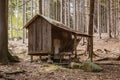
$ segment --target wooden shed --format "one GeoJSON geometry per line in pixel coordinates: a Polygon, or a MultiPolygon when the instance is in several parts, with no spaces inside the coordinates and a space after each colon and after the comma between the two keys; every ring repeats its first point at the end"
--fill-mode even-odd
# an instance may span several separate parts
{"type": "Polygon", "coordinates": [[[46,17],[42,15],[38,15],[38,14],[36,15],[23,27],[28,29],[28,54],[32,56],[35,55],[40,55],[38,56],[47,55],[59,54],[63,52],[72,52],[76,49],[77,43],[78,45],[79,39],[76,37],[78,36],[89,37],[88,35],[84,34],[80,34],[79,32],[75,31],[72,29],[59,22],[46,17]]]}

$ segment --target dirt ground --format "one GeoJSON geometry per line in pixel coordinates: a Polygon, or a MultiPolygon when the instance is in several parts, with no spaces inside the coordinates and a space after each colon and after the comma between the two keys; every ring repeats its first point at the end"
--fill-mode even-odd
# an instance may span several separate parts
{"type": "MultiPolygon", "coordinates": [[[[63,67],[58,65],[52,64],[48,64],[44,62],[36,62],[30,63],[30,60],[28,55],[27,54],[27,40],[25,44],[22,44],[22,41],[9,41],[9,47],[13,52],[13,54],[19,56],[21,62],[8,65],[0,65],[0,80],[120,80],[120,61],[114,60],[110,58],[115,58],[116,59],[119,55],[120,57],[120,40],[118,39],[108,39],[108,38],[104,36],[101,40],[96,37],[94,39],[94,52],[100,57],[94,57],[94,60],[98,60],[97,59],[109,57],[110,59],[109,60],[101,61],[94,61],[94,62],[99,64],[104,70],[103,71],[98,73],[90,72],[84,72],[83,70],[77,69],[72,69],[63,67]]],[[[80,61],[84,60],[82,61],[88,60],[88,56],[84,55],[81,55],[80,57],[80,61]]],[[[85,46],[80,47],[79,45],[79,53],[85,53],[83,48],[87,47],[85,46]]]]}
{"type": "MultiPolygon", "coordinates": [[[[89,72],[85,72],[79,69],[70,69],[61,67],[56,65],[52,65],[44,63],[31,63],[26,61],[22,61],[22,62],[14,64],[15,65],[4,66],[2,65],[0,66],[1,72],[4,71],[4,73],[18,71],[25,71],[24,73],[12,74],[7,74],[6,76],[11,79],[16,80],[120,80],[120,65],[100,65],[105,69],[101,72],[97,73],[89,72]]],[[[0,80],[5,80],[1,78],[0,80]]]]}

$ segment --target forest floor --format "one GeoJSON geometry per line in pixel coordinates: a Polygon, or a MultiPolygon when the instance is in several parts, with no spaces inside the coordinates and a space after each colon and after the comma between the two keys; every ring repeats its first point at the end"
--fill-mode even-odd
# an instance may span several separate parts
{"type": "MultiPolygon", "coordinates": [[[[30,63],[30,58],[27,54],[27,40],[25,44],[22,44],[22,40],[18,41],[9,41],[9,47],[12,51],[14,55],[17,55],[20,59],[21,62],[8,65],[0,65],[0,80],[120,80],[120,61],[118,60],[116,60],[120,54],[120,40],[118,39],[108,39],[105,35],[104,38],[100,39],[97,37],[94,38],[94,52],[97,56],[94,57],[94,62],[99,64],[104,70],[98,73],[90,72],[84,72],[83,70],[77,69],[71,69],[63,67],[58,65],[52,64],[48,64],[44,62],[36,62],[30,63]],[[95,61],[98,60],[102,59],[105,58],[105,60],[99,61],[95,61]]],[[[80,43],[78,50],[79,49],[78,53],[83,54],[80,56],[80,60],[81,62],[87,60],[88,60],[88,56],[86,55],[85,50],[86,46],[82,45],[81,47],[80,45],[83,43],[80,43]]]]}

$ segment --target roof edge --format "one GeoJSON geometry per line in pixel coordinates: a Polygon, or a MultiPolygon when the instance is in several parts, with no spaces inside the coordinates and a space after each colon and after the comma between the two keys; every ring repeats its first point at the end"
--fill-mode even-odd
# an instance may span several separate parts
{"type": "Polygon", "coordinates": [[[59,25],[58,26],[58,27],[63,29],[69,31],[74,34],[77,34],[77,36],[82,36],[89,37],[93,37],[93,36],[86,34],[81,34],[80,32],[76,31],[71,28],[69,28],[65,25],[61,23],[60,22],[49,18],[44,16],[45,15],[37,14],[32,18],[32,19],[27,22],[25,26],[22,27],[27,29],[31,23],[37,19],[37,17],[41,17],[45,19],[48,23],[52,23],[50,24],[57,26],[52,22],[51,21],[57,22],[55,23],[61,24],[59,25]],[[61,28],[60,25],[62,26],[61,28]]]}
{"type": "Polygon", "coordinates": [[[35,20],[36,20],[37,17],[41,15],[37,14],[27,22],[23,27],[24,28],[28,28],[31,23],[35,20]]]}

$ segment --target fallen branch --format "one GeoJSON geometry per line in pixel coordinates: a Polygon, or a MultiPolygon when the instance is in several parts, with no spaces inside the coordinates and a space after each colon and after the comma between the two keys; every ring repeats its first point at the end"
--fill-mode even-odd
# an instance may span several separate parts
{"type": "Polygon", "coordinates": [[[118,60],[115,58],[106,57],[104,58],[98,59],[95,61],[100,61],[111,60],[118,60]]]}
{"type": "Polygon", "coordinates": [[[9,77],[4,74],[0,74],[0,78],[2,78],[6,80],[16,80],[14,79],[9,77]]]}
{"type": "Polygon", "coordinates": [[[100,61],[109,60],[109,58],[108,57],[104,57],[106,58],[102,58],[95,61],[100,61]]]}
{"type": "Polygon", "coordinates": [[[8,77],[4,77],[6,76],[2,77],[6,80],[15,80],[15,79],[8,77]]]}
{"type": "Polygon", "coordinates": [[[10,75],[14,74],[18,74],[23,73],[23,74],[27,71],[22,70],[20,71],[19,71],[7,72],[4,74],[10,75]]]}

